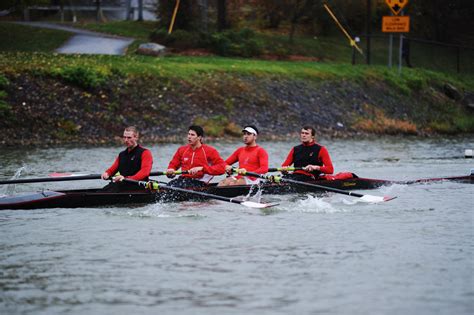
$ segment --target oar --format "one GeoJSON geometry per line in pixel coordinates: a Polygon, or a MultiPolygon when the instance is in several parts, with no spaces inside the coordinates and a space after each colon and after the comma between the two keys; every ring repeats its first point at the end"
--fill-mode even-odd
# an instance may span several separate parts
{"type": "Polygon", "coordinates": [[[303,170],[303,168],[301,167],[278,167],[276,168],[270,168],[269,167],[268,172],[277,172],[288,171],[303,170]]]}
{"type": "Polygon", "coordinates": [[[277,203],[260,203],[249,201],[243,201],[235,199],[217,195],[207,193],[183,188],[160,184],[155,181],[138,181],[126,178],[122,181],[125,182],[132,183],[146,188],[155,190],[162,189],[176,191],[189,194],[192,194],[205,197],[210,199],[214,199],[227,202],[233,203],[252,208],[266,208],[271,207],[277,205],[277,203]]]}
{"type": "MultiPolygon", "coordinates": [[[[84,180],[101,179],[101,174],[85,174],[63,173],[53,173],[49,175],[53,177],[33,178],[27,178],[8,180],[4,180],[0,181],[0,185],[7,184],[33,183],[42,182],[50,182],[65,181],[84,180]]],[[[149,176],[157,176],[164,175],[167,173],[162,171],[158,171],[156,172],[151,172],[149,176]]],[[[182,174],[181,170],[174,173],[177,175],[182,174]]]]}
{"type": "Polygon", "coordinates": [[[361,201],[371,203],[376,203],[389,201],[397,197],[385,196],[378,196],[365,194],[361,194],[321,185],[299,181],[285,178],[284,177],[267,175],[250,172],[246,171],[243,175],[257,177],[262,178],[266,180],[278,182],[286,182],[293,183],[298,185],[316,188],[336,193],[343,194],[351,196],[360,198],[361,201]]]}

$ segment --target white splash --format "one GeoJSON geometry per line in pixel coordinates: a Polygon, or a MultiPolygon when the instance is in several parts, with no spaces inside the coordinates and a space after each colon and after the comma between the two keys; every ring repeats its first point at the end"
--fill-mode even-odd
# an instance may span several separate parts
{"type": "Polygon", "coordinates": [[[305,199],[299,200],[293,203],[295,204],[291,206],[291,211],[305,212],[322,213],[332,213],[347,212],[349,211],[339,206],[340,202],[337,198],[334,200],[333,196],[323,197],[317,197],[312,195],[308,195],[305,199]]]}

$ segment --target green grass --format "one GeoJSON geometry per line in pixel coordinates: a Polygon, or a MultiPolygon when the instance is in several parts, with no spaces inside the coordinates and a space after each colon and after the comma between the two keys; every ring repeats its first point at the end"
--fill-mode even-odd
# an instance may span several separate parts
{"type": "Polygon", "coordinates": [[[474,91],[474,76],[449,74],[419,69],[406,69],[400,77],[395,69],[390,70],[384,66],[368,66],[364,65],[348,66],[347,64],[331,63],[276,61],[271,61],[251,59],[241,59],[217,57],[194,57],[176,56],[159,58],[135,55],[125,56],[66,55],[42,53],[0,53],[0,68],[6,73],[36,72],[42,74],[57,75],[62,73],[64,69],[79,68],[87,68],[103,76],[118,73],[125,75],[151,75],[192,81],[194,76],[211,75],[218,73],[224,73],[228,75],[250,75],[272,77],[280,77],[315,80],[314,81],[347,79],[358,80],[383,80],[391,83],[394,87],[394,92],[408,94],[414,89],[418,90],[424,87],[429,81],[448,82],[462,89],[474,91]]]}
{"type": "MultiPolygon", "coordinates": [[[[322,80],[327,79],[363,79],[370,77],[375,80],[384,80],[390,82],[400,93],[409,94],[412,89],[420,89],[430,81],[450,82],[459,87],[474,91],[473,72],[458,74],[451,71],[445,72],[424,70],[419,67],[412,69],[404,68],[401,77],[395,65],[392,69],[387,68],[387,41],[381,39],[372,41],[373,52],[372,56],[373,64],[380,66],[365,66],[361,56],[357,56],[358,65],[349,67],[351,59],[351,50],[345,37],[338,33],[331,37],[312,37],[296,36],[293,43],[289,42],[287,35],[271,33],[257,33],[257,40],[263,44],[267,53],[278,53],[299,55],[319,58],[319,62],[270,61],[266,60],[213,57],[194,57],[176,56],[157,58],[133,54],[133,48],[140,42],[147,41],[149,35],[155,28],[155,22],[117,21],[119,22],[74,24],[74,26],[138,39],[129,50],[129,56],[60,55],[56,54],[49,54],[66,41],[72,35],[66,32],[29,27],[10,23],[0,23],[0,68],[7,72],[35,71],[47,74],[59,75],[66,68],[90,68],[102,76],[113,72],[131,75],[154,75],[189,80],[194,76],[223,72],[230,74],[268,76],[283,76],[296,78],[322,80]]],[[[425,55],[426,63],[438,64],[442,63],[449,64],[450,56],[438,51],[436,57],[430,57],[430,51],[415,50],[413,52],[413,63],[422,58],[420,54],[425,55]]],[[[365,48],[362,42],[360,47],[365,48]]]]}
{"type": "Polygon", "coordinates": [[[32,27],[10,23],[4,22],[0,22],[0,51],[3,52],[9,51],[11,52],[15,51],[32,52],[51,52],[59,47],[73,35],[68,32],[32,27]]]}
{"type": "Polygon", "coordinates": [[[88,23],[70,24],[70,26],[87,29],[88,30],[111,34],[116,35],[127,37],[131,37],[143,41],[148,41],[150,33],[156,28],[156,22],[145,21],[141,22],[137,21],[112,21],[114,22],[100,23],[88,23]]]}
{"type": "MultiPolygon", "coordinates": [[[[308,36],[298,35],[294,37],[294,42],[290,43],[287,34],[264,32],[257,32],[256,39],[262,45],[265,54],[284,59],[290,55],[296,55],[315,58],[320,62],[330,62],[346,64],[350,64],[352,60],[352,50],[345,36],[339,32],[335,32],[330,36],[308,36]]],[[[36,28],[0,22],[0,51],[52,52],[67,40],[72,34],[66,32],[36,28]]],[[[456,48],[436,46],[411,41],[411,60],[415,68],[421,68],[455,74],[457,70],[457,53],[456,48]]],[[[120,21],[114,21],[103,23],[65,23],[68,25],[80,28],[117,35],[135,38],[137,40],[128,48],[128,54],[133,56],[139,44],[149,41],[149,36],[157,26],[156,22],[120,21]]],[[[388,62],[389,46],[387,37],[374,37],[371,42],[371,64],[387,66],[388,62]]],[[[459,66],[462,74],[474,74],[474,50],[460,50],[459,66]]],[[[393,41],[392,58],[393,70],[397,71],[398,61],[398,51],[399,37],[394,35],[393,41]]],[[[365,64],[365,57],[356,52],[356,64],[365,64]]],[[[366,43],[364,37],[359,44],[366,54],[366,43]]]]}

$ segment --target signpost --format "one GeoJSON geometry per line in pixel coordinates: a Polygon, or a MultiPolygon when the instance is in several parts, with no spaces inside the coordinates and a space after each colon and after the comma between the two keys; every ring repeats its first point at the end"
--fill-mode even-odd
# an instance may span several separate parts
{"type": "Polygon", "coordinates": [[[403,8],[408,4],[408,0],[385,0],[386,3],[394,15],[395,16],[383,16],[382,23],[382,32],[390,33],[389,40],[389,68],[392,64],[392,49],[393,33],[400,33],[399,56],[399,75],[401,72],[402,57],[403,47],[403,33],[408,33],[410,26],[410,20],[409,16],[403,16],[403,8]],[[399,16],[400,12],[402,14],[399,16]]]}

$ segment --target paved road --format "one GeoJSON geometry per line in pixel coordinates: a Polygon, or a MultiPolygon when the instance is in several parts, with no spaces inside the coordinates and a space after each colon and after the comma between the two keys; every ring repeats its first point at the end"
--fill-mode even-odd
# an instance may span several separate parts
{"type": "Polygon", "coordinates": [[[77,34],[73,36],[64,44],[56,50],[58,53],[71,54],[94,54],[117,55],[124,55],[128,46],[132,43],[134,39],[130,38],[116,36],[90,31],[79,29],[72,27],[54,24],[53,23],[35,22],[15,22],[18,24],[26,25],[36,27],[61,30],[77,34]]]}

